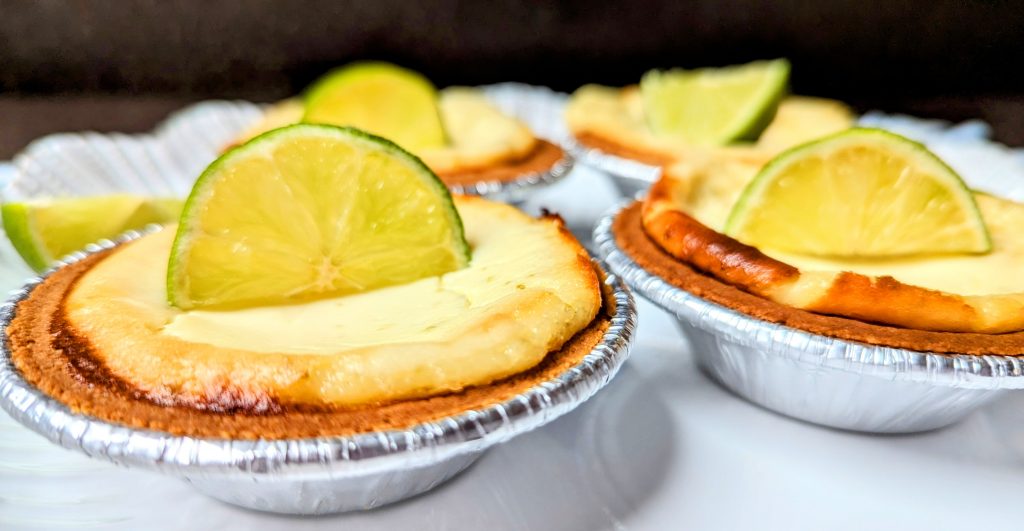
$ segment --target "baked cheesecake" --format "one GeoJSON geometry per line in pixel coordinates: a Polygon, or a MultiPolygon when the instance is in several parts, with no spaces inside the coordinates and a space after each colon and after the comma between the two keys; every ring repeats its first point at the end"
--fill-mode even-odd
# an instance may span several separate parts
{"type": "Polygon", "coordinates": [[[285,304],[226,309],[178,309],[167,303],[167,265],[174,235],[172,229],[153,233],[56,270],[19,303],[7,331],[12,362],[27,380],[75,411],[118,424],[190,436],[244,439],[278,439],[338,435],[401,428],[500,403],[577,365],[601,339],[609,324],[610,298],[602,294],[601,272],[557,217],[534,219],[508,206],[475,198],[455,197],[473,257],[468,267],[407,283],[359,293],[285,304]]]}
{"type": "MultiPolygon", "coordinates": [[[[972,194],[991,240],[989,249],[979,252],[922,253],[886,256],[814,255],[741,241],[728,233],[729,220],[740,197],[772,157],[758,153],[733,154],[716,153],[669,166],[644,200],[631,204],[616,217],[613,226],[616,242],[637,264],[675,286],[703,298],[760,319],[822,335],[876,345],[945,353],[1013,355],[1024,353],[1024,283],[1016,272],[1024,257],[1024,245],[1016,230],[1024,220],[1024,205],[979,193],[972,194]]],[[[805,231],[802,227],[792,229],[793,238],[805,231]]],[[[792,208],[812,208],[807,204],[792,208]]]]}
{"type": "Polygon", "coordinates": [[[797,144],[851,127],[854,122],[853,114],[845,104],[832,100],[797,96],[786,97],[780,102],[772,120],[755,141],[713,147],[696,145],[676,138],[659,135],[651,129],[648,110],[637,85],[619,88],[587,84],[572,95],[566,109],[565,118],[572,136],[582,146],[620,157],[655,166],[662,166],[712,150],[732,153],[771,156],[797,144]]]}

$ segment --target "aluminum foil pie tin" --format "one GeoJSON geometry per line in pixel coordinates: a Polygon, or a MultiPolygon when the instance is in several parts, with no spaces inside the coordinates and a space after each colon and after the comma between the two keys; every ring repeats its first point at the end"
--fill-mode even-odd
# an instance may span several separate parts
{"type": "Polygon", "coordinates": [[[489,447],[541,426],[574,409],[610,381],[627,358],[637,320],[635,304],[629,291],[616,276],[606,277],[615,308],[608,331],[581,363],[555,378],[539,384],[506,402],[396,431],[364,433],[350,436],[287,440],[233,440],[187,437],[117,425],[74,412],[25,381],[12,362],[6,328],[16,314],[17,304],[56,269],[139,236],[135,231],[115,241],[102,241],[68,257],[48,273],[30,280],[0,307],[0,329],[4,330],[0,347],[0,406],[18,421],[57,444],[116,464],[153,470],[184,479],[204,493],[225,502],[257,510],[293,514],[321,514],[370,509],[422,493],[450,479],[474,462],[489,447]]]}
{"type": "Polygon", "coordinates": [[[827,337],[763,321],[708,301],[673,286],[638,265],[616,244],[611,222],[624,205],[619,205],[601,219],[594,231],[596,247],[610,269],[638,293],[674,315],[690,343],[697,363],[710,377],[743,398],[771,410],[812,423],[849,430],[883,433],[909,433],[939,428],[954,423],[1009,390],[1024,388],[1024,358],[941,354],[869,345],[827,337]]]}
{"type": "Polygon", "coordinates": [[[630,198],[636,198],[643,194],[661,175],[661,167],[642,163],[637,161],[613,155],[584,145],[575,140],[569,140],[567,144],[568,150],[579,163],[600,171],[609,176],[621,195],[630,198]]]}
{"type": "MultiPolygon", "coordinates": [[[[199,439],[124,427],[74,413],[23,380],[11,363],[5,339],[0,352],[0,405],[16,419],[56,443],[117,464],[153,470],[183,478],[203,492],[229,503],[260,510],[294,514],[320,514],[373,508],[424,492],[460,473],[491,446],[542,425],[577,407],[612,378],[627,357],[636,321],[636,309],[630,293],[616,277],[607,278],[617,305],[609,332],[579,366],[504,403],[397,431],[315,439],[266,441],[199,439]]],[[[199,174],[235,136],[261,116],[261,106],[241,101],[211,101],[195,104],[172,115],[152,133],[136,135],[82,133],[49,135],[36,141],[14,159],[15,174],[2,193],[5,200],[129,193],[160,197],[185,197],[199,174]]],[[[533,126],[539,135],[559,142],[548,118],[564,103],[549,89],[504,83],[481,88],[497,105],[533,126]]],[[[486,184],[461,191],[485,195],[491,199],[518,201],[536,189],[566,176],[573,162],[569,157],[544,175],[524,176],[522,183],[486,184]]],[[[7,326],[16,306],[44,277],[30,279],[0,310],[0,325],[7,326]]],[[[64,259],[64,263],[76,261],[91,253],[116,245],[122,240],[101,242],[64,259]]],[[[16,255],[2,257],[20,263],[16,255]]]]}

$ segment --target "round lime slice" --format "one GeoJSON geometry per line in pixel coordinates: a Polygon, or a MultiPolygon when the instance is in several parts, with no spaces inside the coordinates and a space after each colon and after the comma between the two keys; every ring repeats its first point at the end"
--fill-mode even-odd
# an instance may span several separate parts
{"type": "Polygon", "coordinates": [[[883,130],[858,128],[850,130],[793,148],[770,161],[746,187],[728,217],[724,231],[741,241],[755,246],[811,255],[846,257],[876,257],[944,253],[982,253],[991,250],[991,241],[973,194],[957,174],[921,144],[883,130]]]}
{"type": "Polygon", "coordinates": [[[289,302],[325,295],[355,293],[445,273],[467,265],[469,253],[459,216],[444,185],[421,161],[391,142],[355,129],[323,125],[299,124],[268,132],[225,154],[209,166],[196,183],[186,203],[171,254],[168,272],[168,299],[181,309],[205,306],[240,306],[289,302]]]}
{"type": "Polygon", "coordinates": [[[722,145],[741,140],[754,140],[769,124],[787,90],[790,66],[787,60],[761,61],[737,66],[691,70],[650,71],[641,78],[640,87],[647,123],[655,134],[679,139],[691,145],[722,145]]]}
{"type": "Polygon", "coordinates": [[[440,115],[437,90],[426,78],[416,72],[387,63],[365,62],[346,66],[330,72],[314,83],[305,96],[304,122],[355,127],[391,140],[409,151],[446,146],[446,137],[440,115]]]}
{"type": "Polygon", "coordinates": [[[12,244],[29,266],[38,271],[44,270],[59,258],[99,240],[112,238],[126,231],[141,228],[148,224],[169,222],[177,219],[183,202],[179,199],[153,199],[125,194],[116,195],[51,199],[4,203],[1,209],[4,229],[12,244]]]}

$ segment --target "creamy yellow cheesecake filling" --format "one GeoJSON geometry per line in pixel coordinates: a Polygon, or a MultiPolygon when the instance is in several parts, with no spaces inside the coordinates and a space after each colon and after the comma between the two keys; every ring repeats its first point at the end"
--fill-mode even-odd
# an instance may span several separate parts
{"type": "MultiPolygon", "coordinates": [[[[773,300],[797,307],[813,307],[826,293],[840,272],[854,272],[870,277],[891,276],[902,283],[965,297],[965,301],[980,312],[982,321],[997,330],[1019,329],[1024,322],[1024,275],[1017,273],[1024,262],[1024,238],[1020,238],[1020,227],[1024,226],[1024,204],[978,193],[975,198],[992,238],[993,250],[985,254],[922,255],[884,258],[849,258],[810,256],[759,247],[760,252],[798,268],[801,275],[797,281],[778,287],[772,294],[773,300]]],[[[710,228],[722,233],[728,215],[743,189],[767,161],[767,157],[708,156],[702,159],[677,163],[668,169],[674,205],[710,228]]]]}
{"type": "MultiPolygon", "coordinates": [[[[566,109],[566,119],[570,129],[575,134],[589,133],[634,150],[655,153],[675,158],[707,150],[681,143],[676,139],[659,136],[650,130],[645,112],[643,100],[637,87],[615,88],[596,85],[586,85],[573,94],[566,109]]],[[[849,128],[853,123],[853,117],[848,108],[836,101],[803,97],[789,97],[782,101],[775,117],[756,143],[742,144],[719,149],[727,151],[762,151],[773,154],[794,145],[849,128]]]]}
{"type": "Polygon", "coordinates": [[[296,304],[225,311],[180,311],[166,304],[166,263],[174,231],[166,230],[127,245],[102,261],[82,277],[65,302],[68,322],[95,347],[95,353],[115,375],[156,396],[194,395],[201,398],[229,392],[268,397],[288,403],[350,405],[426,396],[486,383],[530,369],[588,325],[601,307],[600,284],[584,250],[552,220],[535,220],[508,206],[478,199],[455,198],[473,252],[470,267],[441,276],[360,294],[296,304]]]}
{"type": "MultiPolygon", "coordinates": [[[[514,118],[503,113],[486,99],[479,90],[463,87],[452,87],[439,91],[439,109],[448,139],[448,145],[444,147],[418,150],[414,153],[436,172],[454,172],[488,167],[524,158],[536,147],[537,139],[526,125],[514,118]]],[[[242,143],[264,132],[301,121],[304,107],[299,99],[290,99],[271,106],[260,121],[244,132],[235,142],[242,143]]]]}

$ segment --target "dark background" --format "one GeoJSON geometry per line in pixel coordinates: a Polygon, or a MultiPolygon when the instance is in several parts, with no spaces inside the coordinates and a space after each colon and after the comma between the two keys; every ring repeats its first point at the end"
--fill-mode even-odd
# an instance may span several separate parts
{"type": "Polygon", "coordinates": [[[587,82],[622,85],[636,82],[644,71],[653,67],[726,65],[762,58],[787,57],[793,62],[793,92],[841,98],[861,110],[874,108],[956,120],[982,118],[994,126],[998,140],[1024,146],[1024,2],[835,0],[818,2],[570,0],[558,2],[434,0],[412,1],[131,0],[0,0],[0,160],[11,156],[33,138],[52,131],[83,130],[146,131],[169,112],[192,101],[214,97],[270,101],[296,93],[326,69],[351,60],[368,58],[391,60],[423,72],[439,85],[521,81],[570,91],[587,82]]]}

